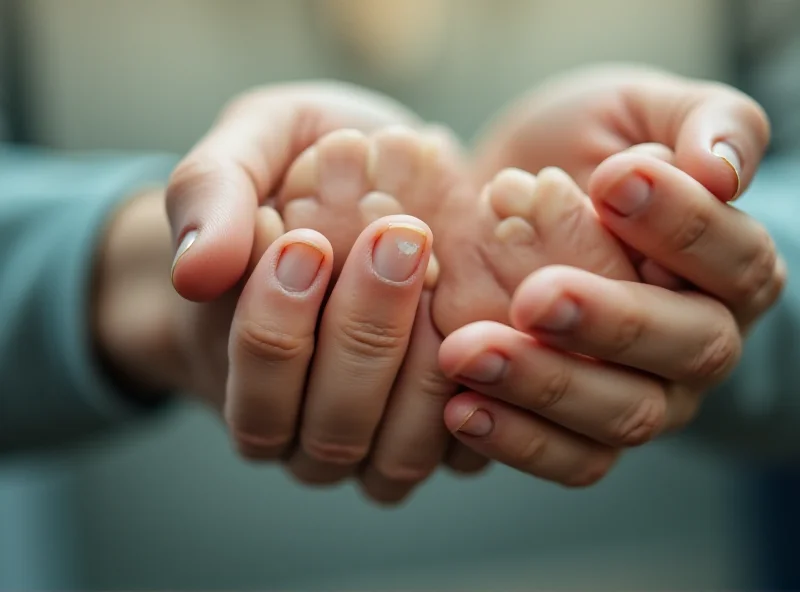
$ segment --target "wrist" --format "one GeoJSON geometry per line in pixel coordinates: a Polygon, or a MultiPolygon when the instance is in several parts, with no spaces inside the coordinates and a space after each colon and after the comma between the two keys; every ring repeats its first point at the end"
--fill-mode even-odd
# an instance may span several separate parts
{"type": "Polygon", "coordinates": [[[95,262],[92,313],[94,345],[98,356],[111,378],[120,386],[122,391],[141,403],[152,402],[179,387],[179,378],[182,365],[178,347],[176,313],[182,300],[173,290],[169,280],[172,251],[170,231],[164,205],[163,190],[153,190],[135,195],[120,208],[106,229],[101,241],[95,262]]]}

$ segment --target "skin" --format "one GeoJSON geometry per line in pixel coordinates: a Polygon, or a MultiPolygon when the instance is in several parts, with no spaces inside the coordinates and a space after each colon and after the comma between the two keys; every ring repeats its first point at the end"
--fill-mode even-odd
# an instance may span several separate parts
{"type": "Polygon", "coordinates": [[[612,281],[574,268],[550,266],[531,274],[516,291],[510,310],[511,327],[493,323],[477,323],[452,333],[442,345],[439,357],[446,374],[466,384],[471,390],[449,400],[444,419],[457,436],[487,456],[538,476],[568,485],[587,485],[604,477],[624,447],[639,445],[663,433],[683,428],[696,414],[706,390],[722,382],[737,364],[748,327],[776,301],[785,283],[785,268],[763,228],[739,211],[724,204],[688,175],[656,158],[638,154],[621,154],[602,164],[591,181],[592,195],[602,221],[624,240],[666,268],[691,280],[697,289],[673,291],[648,284],[612,281]],[[645,173],[654,185],[649,203],[627,217],[603,206],[617,190],[619,179],[645,173]],[[503,371],[492,380],[481,383],[462,378],[475,358],[489,351],[504,358],[503,371]],[[471,436],[468,416],[484,421],[489,427],[471,436]],[[702,228],[702,232],[681,232],[687,228],[702,228]]]}
{"type": "MultiPolygon", "coordinates": [[[[578,150],[586,136],[582,113],[580,79],[592,90],[593,77],[582,74],[568,84],[550,89],[547,102],[512,108],[476,152],[481,172],[514,165],[536,172],[545,164],[519,138],[534,137],[559,117],[567,124],[558,137],[575,160],[558,163],[587,188],[600,223],[636,250],[641,260],[691,282],[700,289],[674,293],[658,286],[612,281],[572,268],[547,267],[531,274],[514,293],[509,310],[510,326],[478,321],[454,332],[441,344],[424,313],[427,303],[419,273],[411,284],[374,284],[367,261],[380,229],[371,225],[357,239],[328,302],[323,304],[324,265],[317,288],[299,294],[273,289],[275,260],[283,242],[271,244],[248,280],[246,276],[255,244],[257,205],[266,201],[293,157],[334,126],[358,127],[335,116],[328,125],[291,127],[299,121],[327,121],[325,115],[295,117],[290,96],[265,99],[257,93],[239,101],[177,169],[165,198],[174,245],[191,229],[201,231],[189,249],[178,254],[173,276],[176,291],[209,307],[228,300],[234,321],[199,325],[218,334],[217,339],[188,340],[200,348],[227,342],[232,362],[226,368],[220,346],[212,354],[217,361],[214,397],[244,457],[285,459],[288,469],[305,483],[330,483],[355,474],[369,497],[382,502],[398,502],[429,475],[449,445],[435,445],[436,461],[412,455],[416,437],[440,443],[441,425],[432,410],[443,408],[445,424],[470,453],[463,466],[481,466],[481,458],[492,458],[537,476],[575,487],[594,483],[607,473],[621,450],[688,423],[707,388],[722,381],[736,362],[745,330],[772,304],[783,286],[785,271],[761,226],[720,202],[745,188],[760,160],[769,129],[758,108],[730,89],[717,88],[711,95],[693,95],[695,83],[688,83],[678,95],[690,97],[667,133],[660,126],[662,111],[627,112],[632,103],[618,100],[616,115],[648,123],[630,137],[611,134],[613,141],[585,154],[578,150]],[[287,400],[298,401],[298,392],[315,393],[315,384],[336,384],[342,364],[324,361],[346,359],[373,380],[383,406],[354,407],[346,417],[323,395],[308,397],[297,424],[285,423],[281,438],[260,441],[245,418],[263,418],[259,411],[265,400],[278,401],[257,388],[267,374],[293,386],[287,400]],[[624,217],[608,206],[620,189],[620,180],[644,175],[652,189],[647,206],[624,217]],[[473,381],[464,376],[468,365],[488,348],[505,361],[496,380],[473,381]],[[542,331],[540,325],[551,305],[564,297],[574,305],[573,323],[542,331]],[[387,288],[404,314],[400,322],[389,325],[380,308],[364,309],[363,303],[385,297],[387,288]],[[736,170],[710,150],[720,137],[736,149],[736,170]],[[667,148],[667,159],[627,148],[653,141],[667,148]],[[699,177],[685,170],[689,154],[701,155],[707,165],[699,177]],[[322,318],[319,341],[310,342],[308,318],[322,318]],[[357,286],[358,296],[336,297],[339,285],[357,286]],[[437,350],[446,381],[426,353],[437,350]],[[262,124],[266,121],[295,122],[287,128],[262,124]],[[469,389],[452,397],[454,380],[469,389]],[[704,319],[704,323],[674,323],[681,317],[704,319]],[[696,114],[721,112],[726,115],[709,119],[696,114]],[[408,312],[421,305],[416,324],[408,312]],[[599,361],[574,357],[584,351],[599,361]],[[404,394],[386,393],[389,383],[404,394]],[[471,422],[483,423],[477,436],[471,422]],[[550,379],[537,372],[550,367],[550,379]],[[312,363],[309,348],[319,353],[312,363]],[[358,425],[356,441],[348,439],[358,425]]],[[[100,331],[100,346],[121,369],[132,359],[146,360],[154,350],[133,355],[117,327],[100,331]]],[[[176,343],[177,368],[190,368],[183,377],[162,378],[158,386],[198,385],[196,367],[186,361],[208,359],[185,347],[186,339],[169,337],[161,342],[176,343]]],[[[624,94],[651,81],[623,79],[606,92],[624,94]]],[[[605,138],[609,118],[590,111],[599,139],[605,138]]],[[[321,253],[329,253],[324,237],[303,235],[321,253]]],[[[424,223],[407,217],[406,222],[426,232],[424,223]]],[[[114,289],[100,289],[102,303],[114,289]]],[[[105,258],[110,271],[120,264],[105,258]]],[[[98,309],[125,310],[109,304],[98,309]]]]}

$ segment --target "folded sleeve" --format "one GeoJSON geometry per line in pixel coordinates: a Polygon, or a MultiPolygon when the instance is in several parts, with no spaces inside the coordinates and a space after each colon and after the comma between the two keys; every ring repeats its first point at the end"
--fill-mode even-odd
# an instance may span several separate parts
{"type": "Polygon", "coordinates": [[[93,260],[103,228],[123,199],[133,193],[164,182],[174,164],[173,157],[114,154],[64,156],[43,151],[0,145],[0,453],[61,444],[137,415],[139,409],[107,380],[96,358],[90,334],[90,296],[93,260]]]}
{"type": "Polygon", "coordinates": [[[690,431],[728,452],[735,452],[760,462],[781,461],[800,457],[800,168],[800,154],[773,159],[764,164],[750,191],[742,198],[741,208],[763,224],[772,236],[788,267],[788,283],[781,300],[759,323],[748,336],[740,365],[729,379],[706,400],[698,420],[690,431]]]}

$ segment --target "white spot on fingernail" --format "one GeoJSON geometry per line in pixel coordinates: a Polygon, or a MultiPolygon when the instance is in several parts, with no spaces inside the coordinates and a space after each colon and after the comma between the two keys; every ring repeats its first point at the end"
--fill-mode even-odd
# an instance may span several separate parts
{"type": "Polygon", "coordinates": [[[410,241],[398,240],[396,242],[398,249],[403,255],[410,256],[415,254],[419,249],[419,245],[410,241]]]}

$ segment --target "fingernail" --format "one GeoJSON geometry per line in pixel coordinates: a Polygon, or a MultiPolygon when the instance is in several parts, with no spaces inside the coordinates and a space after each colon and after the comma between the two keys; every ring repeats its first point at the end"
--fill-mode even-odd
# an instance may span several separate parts
{"type": "Polygon", "coordinates": [[[488,384],[498,382],[503,376],[507,367],[507,360],[498,354],[490,352],[486,352],[477,356],[468,363],[460,372],[460,376],[467,380],[488,384]]]}
{"type": "Polygon", "coordinates": [[[731,202],[738,197],[741,186],[741,178],[740,174],[741,166],[741,160],[735,148],[727,142],[720,141],[714,144],[712,148],[712,153],[719,158],[726,162],[732,170],[736,179],[736,188],[733,196],[731,202]]]}
{"type": "Polygon", "coordinates": [[[576,326],[580,317],[580,310],[577,304],[569,298],[559,298],[542,317],[535,324],[534,329],[555,332],[565,332],[570,330],[576,326]]]}
{"type": "Polygon", "coordinates": [[[478,437],[484,437],[491,433],[494,426],[493,420],[490,414],[486,411],[478,408],[474,408],[466,413],[461,423],[456,431],[465,434],[478,437]]]}
{"type": "Polygon", "coordinates": [[[421,260],[427,238],[426,234],[421,229],[408,225],[391,225],[378,239],[373,250],[373,266],[377,274],[387,280],[394,282],[403,282],[407,280],[414,274],[421,260]]]}
{"type": "Polygon", "coordinates": [[[651,185],[647,180],[640,176],[635,174],[631,174],[625,178],[610,190],[604,201],[608,207],[609,207],[621,216],[630,216],[642,210],[646,207],[650,197],[652,189],[651,185]]]}
{"type": "Polygon", "coordinates": [[[198,230],[191,230],[185,234],[178,247],[172,265],[171,272],[173,275],[178,262],[193,244],[198,236],[198,230]]]}
{"type": "Polygon", "coordinates": [[[309,243],[291,243],[283,249],[275,273],[277,279],[286,290],[294,292],[302,292],[309,289],[317,276],[325,255],[316,247],[309,243]]]}

